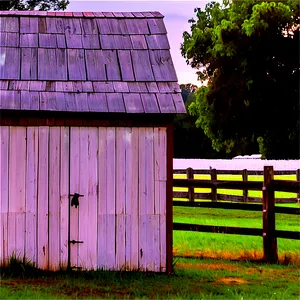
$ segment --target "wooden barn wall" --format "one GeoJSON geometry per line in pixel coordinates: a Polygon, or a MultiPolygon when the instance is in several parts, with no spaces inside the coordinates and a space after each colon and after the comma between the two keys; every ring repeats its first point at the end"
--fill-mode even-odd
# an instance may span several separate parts
{"type": "Polygon", "coordinates": [[[166,228],[167,136],[165,127],[97,127],[1,126],[1,184],[0,257],[2,265],[14,253],[21,259],[25,257],[39,268],[54,270],[67,267],[68,259],[71,267],[113,269],[166,271],[166,228]],[[79,208],[69,205],[69,194],[78,193],[85,196],[79,198],[79,208]],[[82,243],[68,244],[69,238],[82,243]]]}

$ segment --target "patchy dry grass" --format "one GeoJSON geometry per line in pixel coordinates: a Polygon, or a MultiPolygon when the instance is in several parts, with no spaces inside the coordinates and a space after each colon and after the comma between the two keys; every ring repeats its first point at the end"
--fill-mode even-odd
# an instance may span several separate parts
{"type": "Polygon", "coordinates": [[[170,275],[162,274],[130,272],[113,272],[103,271],[85,272],[77,271],[69,273],[61,272],[51,273],[37,270],[29,275],[25,274],[5,275],[1,280],[0,299],[101,299],[105,298],[112,299],[295,299],[299,299],[299,269],[297,265],[268,265],[250,262],[237,262],[222,260],[208,260],[179,258],[175,266],[174,274],[170,275]]]}

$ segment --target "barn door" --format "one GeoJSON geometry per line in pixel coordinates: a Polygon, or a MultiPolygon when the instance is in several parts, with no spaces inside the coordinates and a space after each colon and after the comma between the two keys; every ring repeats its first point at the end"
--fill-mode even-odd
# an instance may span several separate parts
{"type": "Polygon", "coordinates": [[[97,201],[98,181],[97,166],[98,144],[98,129],[90,127],[72,127],[70,130],[70,200],[69,204],[70,214],[69,245],[69,267],[72,268],[97,269],[97,201]]]}

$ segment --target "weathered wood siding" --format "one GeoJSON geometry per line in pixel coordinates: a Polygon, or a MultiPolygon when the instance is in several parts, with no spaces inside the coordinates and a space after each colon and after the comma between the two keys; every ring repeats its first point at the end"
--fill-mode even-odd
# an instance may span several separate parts
{"type": "Polygon", "coordinates": [[[1,144],[1,188],[0,253],[1,265],[13,254],[22,259],[24,257],[40,268],[54,270],[67,267],[69,257],[71,267],[80,267],[84,269],[100,269],[166,271],[166,128],[108,127],[26,127],[2,126],[0,138],[1,144]],[[69,205],[68,195],[78,193],[85,196],[79,198],[79,208],[69,205]],[[68,256],[68,233],[71,240],[84,242],[71,244],[68,256]]]}

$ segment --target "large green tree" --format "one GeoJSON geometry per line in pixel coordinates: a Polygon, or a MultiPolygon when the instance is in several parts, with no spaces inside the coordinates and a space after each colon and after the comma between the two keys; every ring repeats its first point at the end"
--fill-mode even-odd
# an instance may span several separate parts
{"type": "Polygon", "coordinates": [[[287,158],[299,158],[299,23],[299,1],[285,0],[275,2],[255,0],[234,1],[224,0],[222,4],[218,2],[208,3],[203,11],[199,7],[195,9],[196,19],[188,20],[191,24],[191,32],[184,32],[181,48],[182,54],[193,68],[197,68],[199,79],[208,83],[196,92],[196,101],[189,106],[190,112],[197,117],[196,125],[202,128],[207,136],[211,139],[213,148],[219,151],[224,150],[232,155],[243,154],[257,148],[264,157],[280,159],[287,158]]]}
{"type": "Polygon", "coordinates": [[[69,0],[25,0],[27,1],[22,0],[18,0],[6,1],[0,0],[0,10],[33,10],[35,9],[45,11],[52,9],[56,11],[66,9],[67,5],[69,4],[69,0]]]}

